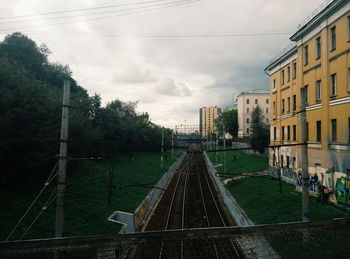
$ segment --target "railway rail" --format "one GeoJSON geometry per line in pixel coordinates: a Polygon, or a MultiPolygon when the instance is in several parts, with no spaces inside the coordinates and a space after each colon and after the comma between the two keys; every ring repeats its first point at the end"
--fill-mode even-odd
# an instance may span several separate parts
{"type": "MultiPolygon", "coordinates": [[[[177,173],[173,177],[169,185],[157,207],[152,217],[146,226],[145,231],[163,231],[181,229],[224,227],[234,225],[232,220],[226,213],[207,170],[203,155],[200,153],[192,152],[187,154],[183,162],[178,169],[177,173]]],[[[193,244],[180,241],[176,243],[167,243],[161,242],[148,248],[148,253],[152,250],[154,258],[194,258],[193,251],[195,251],[193,244]]],[[[239,245],[229,238],[219,240],[206,240],[208,247],[211,247],[211,254],[206,254],[205,258],[244,258],[243,254],[240,250],[239,245]],[[221,257],[220,249],[231,250],[230,257],[221,257]]],[[[141,255],[143,251],[138,251],[137,254],[141,255]]]]}

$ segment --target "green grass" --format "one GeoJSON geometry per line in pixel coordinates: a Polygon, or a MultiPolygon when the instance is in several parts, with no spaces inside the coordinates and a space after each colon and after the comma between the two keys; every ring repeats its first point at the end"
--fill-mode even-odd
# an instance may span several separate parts
{"type": "MultiPolygon", "coordinates": [[[[302,217],[301,204],[301,193],[295,191],[295,186],[286,183],[282,183],[282,195],[279,190],[279,182],[273,179],[262,177],[258,178],[246,178],[231,182],[226,186],[251,220],[256,224],[264,224],[301,221],[302,217]]],[[[322,204],[314,199],[310,199],[310,216],[311,220],[324,220],[339,217],[349,217],[350,213],[340,209],[330,204],[322,204]]]]}
{"type": "MultiPolygon", "coordinates": [[[[280,192],[279,182],[273,179],[264,177],[265,178],[244,178],[229,183],[227,187],[251,220],[256,224],[266,224],[273,223],[294,222],[302,220],[302,200],[301,193],[295,191],[295,186],[286,183],[282,183],[282,195],[280,192]]],[[[305,243],[301,232],[284,232],[273,234],[265,233],[265,236],[269,243],[280,256],[282,258],[342,258],[346,250],[347,245],[339,247],[338,244],[350,239],[349,229],[328,230],[310,231],[310,242],[305,243]],[[328,250],[327,247],[334,247],[328,250]]],[[[350,217],[350,213],[346,211],[329,204],[322,204],[314,199],[310,199],[310,216],[311,220],[325,220],[340,217],[350,217]]]]}
{"type": "MultiPolygon", "coordinates": [[[[228,174],[240,174],[254,171],[261,170],[268,168],[268,158],[252,154],[247,154],[242,151],[226,151],[227,171],[228,174]]],[[[219,164],[224,164],[224,152],[218,152],[216,160],[216,153],[208,153],[211,160],[214,165],[219,164]]],[[[219,174],[222,174],[224,170],[222,166],[216,168],[219,174]]]]}
{"type": "MultiPolygon", "coordinates": [[[[68,168],[67,180],[68,184],[65,201],[65,236],[69,236],[103,234],[109,234],[116,233],[121,227],[106,220],[114,211],[119,210],[133,212],[144,198],[150,192],[151,188],[133,187],[118,189],[113,189],[111,197],[111,205],[108,204],[108,199],[109,171],[110,165],[109,161],[81,161],[77,162],[71,162],[70,168],[68,168]]],[[[131,154],[117,154],[112,161],[111,165],[113,169],[113,177],[112,184],[117,185],[126,185],[148,183],[156,183],[162,175],[159,168],[160,161],[160,157],[159,153],[151,153],[142,152],[131,154]]],[[[0,240],[4,240],[40,190],[46,178],[34,179],[32,183],[24,188],[17,188],[13,186],[6,188],[0,190],[0,202],[1,206],[0,225],[0,240]]],[[[43,238],[53,237],[54,233],[55,208],[56,204],[54,201],[51,206],[43,213],[36,223],[28,233],[24,239],[43,238]]],[[[10,240],[19,239],[24,232],[40,211],[42,206],[53,189],[55,183],[52,183],[43,194],[10,240]]],[[[165,162],[164,168],[168,168],[173,162],[170,157],[165,162]]],[[[177,151],[175,156],[179,157],[181,152],[177,151]]]]}

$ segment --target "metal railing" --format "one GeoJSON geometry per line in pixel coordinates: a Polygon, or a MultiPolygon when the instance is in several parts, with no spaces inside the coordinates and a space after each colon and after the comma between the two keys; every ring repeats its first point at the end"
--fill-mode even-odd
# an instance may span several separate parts
{"type": "Polygon", "coordinates": [[[162,258],[210,258],[211,254],[215,257],[213,248],[210,244],[215,243],[217,252],[220,258],[340,258],[346,257],[350,243],[350,219],[334,219],[321,222],[302,222],[264,225],[245,227],[233,227],[154,232],[145,232],[104,236],[94,236],[52,239],[0,242],[0,258],[7,258],[51,258],[58,254],[62,258],[158,258],[160,244],[164,243],[167,248],[162,258]],[[226,244],[234,244],[236,257],[232,257],[232,246],[226,244]],[[184,250],[179,248],[183,242],[184,250]]]}

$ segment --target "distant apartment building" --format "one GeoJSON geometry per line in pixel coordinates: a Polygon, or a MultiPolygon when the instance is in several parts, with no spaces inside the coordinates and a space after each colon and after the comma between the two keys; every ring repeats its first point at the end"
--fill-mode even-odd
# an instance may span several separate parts
{"type": "Polygon", "coordinates": [[[201,136],[209,136],[207,135],[212,134],[216,133],[216,131],[215,125],[216,127],[215,121],[218,117],[221,111],[221,109],[216,106],[211,106],[213,107],[204,107],[199,109],[199,122],[200,132],[201,136]]]}
{"type": "Polygon", "coordinates": [[[249,137],[251,133],[251,115],[254,108],[259,105],[263,112],[264,116],[264,123],[269,124],[270,95],[268,90],[254,90],[249,92],[243,92],[238,95],[234,98],[236,105],[238,113],[238,137],[240,138],[249,137]]]}
{"type": "MultiPolygon", "coordinates": [[[[272,60],[265,70],[270,76],[271,121],[270,126],[271,144],[300,143],[301,128],[300,123],[300,96],[301,88],[305,89],[306,97],[306,105],[308,152],[308,169],[310,180],[310,191],[316,192],[318,184],[325,186],[332,194],[333,201],[350,205],[350,198],[348,194],[350,190],[350,41],[350,1],[335,0],[329,2],[306,20],[291,37],[293,44],[272,60]]],[[[283,176],[293,179],[300,177],[301,163],[301,146],[291,146],[270,150],[270,166],[283,168],[283,176]]]]}

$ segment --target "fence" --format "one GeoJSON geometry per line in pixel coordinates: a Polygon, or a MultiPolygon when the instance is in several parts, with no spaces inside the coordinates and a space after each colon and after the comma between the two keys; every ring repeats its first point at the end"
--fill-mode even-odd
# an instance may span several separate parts
{"type": "Polygon", "coordinates": [[[350,237],[350,219],[335,219],[330,221],[318,222],[303,222],[267,225],[243,227],[235,227],[153,232],[142,232],[130,234],[122,234],[110,236],[95,236],[38,240],[0,242],[0,258],[52,258],[56,255],[60,255],[60,258],[218,258],[265,258],[344,258],[349,257],[350,237]]]}

